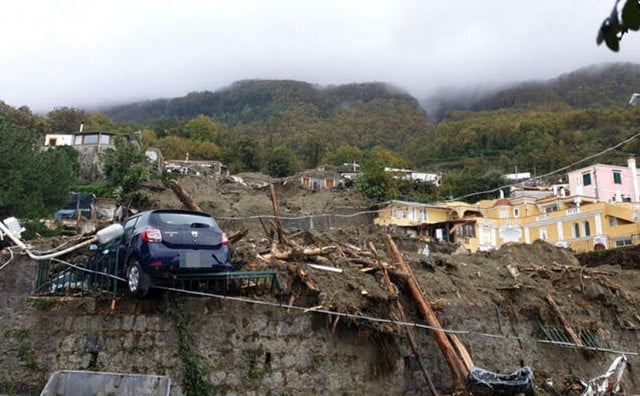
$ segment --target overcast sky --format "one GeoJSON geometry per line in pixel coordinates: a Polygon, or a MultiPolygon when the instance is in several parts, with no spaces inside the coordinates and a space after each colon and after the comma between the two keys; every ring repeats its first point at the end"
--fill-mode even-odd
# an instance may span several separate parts
{"type": "Polygon", "coordinates": [[[0,24],[0,99],[13,106],[27,105],[39,113],[63,106],[87,107],[99,104],[181,96],[193,91],[216,90],[242,79],[294,79],[324,85],[372,81],[388,82],[405,89],[418,98],[427,97],[443,87],[468,88],[487,87],[508,82],[551,78],[587,65],[609,62],[640,62],[640,33],[625,35],[618,54],[595,42],[598,27],[613,7],[614,0],[472,0],[442,1],[314,0],[251,1],[139,0],[21,0],[4,2],[0,24]]]}

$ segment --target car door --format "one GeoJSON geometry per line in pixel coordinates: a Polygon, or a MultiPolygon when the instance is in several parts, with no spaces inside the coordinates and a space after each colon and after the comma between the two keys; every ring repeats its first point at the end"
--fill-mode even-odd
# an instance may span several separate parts
{"type": "Polygon", "coordinates": [[[136,226],[140,219],[140,216],[134,216],[136,217],[129,218],[123,225],[124,232],[118,244],[117,250],[118,258],[118,263],[120,263],[120,268],[125,272],[128,259],[131,253],[133,247],[131,242],[133,237],[135,233],[136,226]]]}

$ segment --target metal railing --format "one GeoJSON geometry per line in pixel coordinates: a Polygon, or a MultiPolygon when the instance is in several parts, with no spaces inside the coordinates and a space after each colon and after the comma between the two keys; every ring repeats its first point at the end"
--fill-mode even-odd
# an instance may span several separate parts
{"type": "Polygon", "coordinates": [[[79,293],[86,294],[95,294],[108,293],[116,295],[118,291],[118,281],[116,277],[120,274],[120,270],[117,255],[109,253],[109,246],[96,252],[87,260],[81,263],[72,263],[56,259],[38,262],[38,270],[36,286],[36,294],[70,295],[79,293]]]}

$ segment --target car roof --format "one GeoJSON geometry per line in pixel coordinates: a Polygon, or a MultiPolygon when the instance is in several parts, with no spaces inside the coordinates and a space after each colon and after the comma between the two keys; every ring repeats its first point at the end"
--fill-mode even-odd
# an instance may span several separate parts
{"type": "Polygon", "coordinates": [[[211,217],[210,215],[204,212],[190,210],[182,209],[153,209],[155,210],[151,210],[147,211],[141,213],[143,214],[160,213],[180,213],[197,215],[201,215],[209,217],[211,217]]]}

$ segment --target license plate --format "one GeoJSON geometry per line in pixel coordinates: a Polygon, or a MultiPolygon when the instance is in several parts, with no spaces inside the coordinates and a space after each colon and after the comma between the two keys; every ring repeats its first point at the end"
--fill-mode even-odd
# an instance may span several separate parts
{"type": "Polygon", "coordinates": [[[202,252],[187,252],[181,255],[181,268],[207,268],[212,266],[209,254],[202,252]]]}

